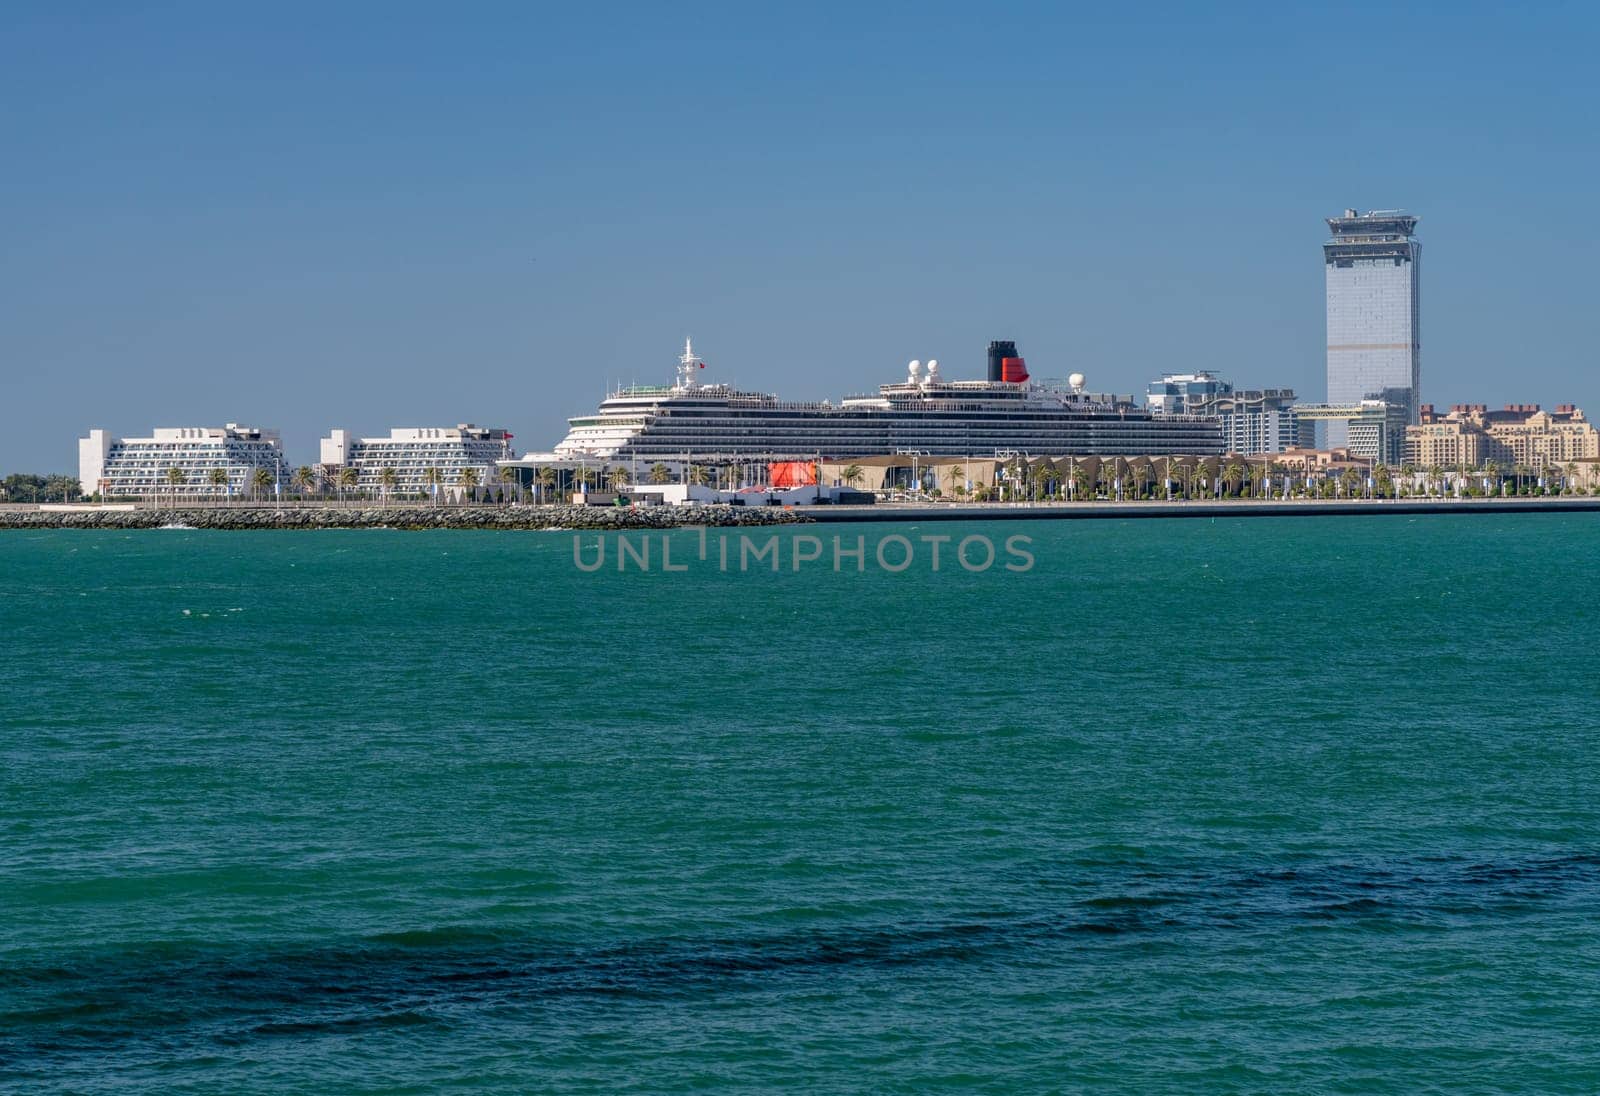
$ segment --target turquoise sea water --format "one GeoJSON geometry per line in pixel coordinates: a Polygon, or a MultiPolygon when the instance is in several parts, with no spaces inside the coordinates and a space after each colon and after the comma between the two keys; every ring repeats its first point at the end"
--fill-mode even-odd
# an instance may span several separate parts
{"type": "Polygon", "coordinates": [[[1592,1092],[1600,1087],[1600,576],[1600,517],[1506,515],[1207,521],[1078,522],[808,530],[854,538],[971,531],[1032,537],[1032,571],[804,569],[581,574],[567,533],[56,533],[0,534],[0,624],[8,680],[0,694],[0,1090],[43,1093],[354,1092],[1592,1092]]]}

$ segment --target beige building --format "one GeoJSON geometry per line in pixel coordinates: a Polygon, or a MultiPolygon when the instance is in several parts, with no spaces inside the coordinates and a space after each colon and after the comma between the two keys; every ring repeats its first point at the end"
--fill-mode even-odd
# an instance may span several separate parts
{"type": "Polygon", "coordinates": [[[1483,404],[1461,404],[1440,415],[1431,404],[1420,407],[1420,423],[1407,429],[1406,459],[1418,467],[1481,468],[1491,461],[1504,468],[1519,466],[1531,468],[1564,467],[1570,463],[1600,457],[1600,433],[1577,407],[1565,403],[1548,412],[1533,404],[1509,405],[1492,412],[1483,404]]]}

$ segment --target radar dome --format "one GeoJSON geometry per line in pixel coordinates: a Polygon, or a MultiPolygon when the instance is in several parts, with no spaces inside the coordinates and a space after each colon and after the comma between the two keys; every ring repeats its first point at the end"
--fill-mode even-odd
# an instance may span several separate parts
{"type": "Polygon", "coordinates": [[[1086,381],[1085,375],[1081,373],[1075,372],[1070,375],[1068,379],[1069,385],[1076,390],[1082,389],[1086,381]]]}
{"type": "Polygon", "coordinates": [[[908,373],[911,377],[915,377],[919,375],[921,368],[921,364],[920,360],[911,360],[908,364],[908,373]]]}

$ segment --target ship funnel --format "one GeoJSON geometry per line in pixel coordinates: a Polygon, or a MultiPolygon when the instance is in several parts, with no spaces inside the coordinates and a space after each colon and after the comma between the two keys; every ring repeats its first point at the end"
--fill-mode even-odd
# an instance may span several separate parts
{"type": "Polygon", "coordinates": [[[992,382],[1023,383],[1029,378],[1024,359],[1017,354],[1015,343],[1009,340],[999,340],[990,342],[988,352],[988,380],[992,382]]]}
{"type": "Polygon", "coordinates": [[[1014,358],[1016,354],[1016,347],[1014,342],[1009,340],[995,340],[988,345],[987,378],[990,382],[997,382],[1003,380],[1003,360],[1009,357],[1014,358]]]}

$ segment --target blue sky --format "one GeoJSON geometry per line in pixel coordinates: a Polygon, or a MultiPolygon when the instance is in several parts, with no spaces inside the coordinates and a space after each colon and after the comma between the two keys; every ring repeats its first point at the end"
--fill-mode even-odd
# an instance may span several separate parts
{"type": "Polygon", "coordinates": [[[1598,15],[1583,5],[1229,6],[1002,4],[697,4],[8,4],[0,9],[0,372],[0,470],[73,471],[76,438],[92,425],[130,435],[158,425],[246,422],[282,428],[294,462],[310,462],[326,429],[468,422],[511,427],[521,448],[546,449],[616,381],[665,382],[686,333],[719,378],[797,398],[840,397],[901,376],[906,359],[938,357],[949,376],[978,376],[989,338],[1016,338],[1035,375],[1089,374],[1091,388],[1133,392],[1162,369],[1216,368],[1237,382],[1323,393],[1322,218],[1347,206],[1408,208],[1422,216],[1424,398],[1437,402],[1577,402],[1600,415],[1593,323],[1598,15]]]}

